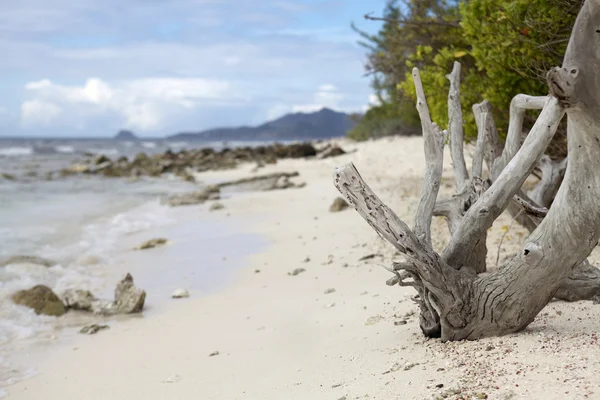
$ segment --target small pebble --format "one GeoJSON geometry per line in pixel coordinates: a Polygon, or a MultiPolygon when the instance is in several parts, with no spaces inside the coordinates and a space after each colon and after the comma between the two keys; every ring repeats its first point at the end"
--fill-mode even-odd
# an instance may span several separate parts
{"type": "Polygon", "coordinates": [[[183,288],[178,288],[180,289],[177,289],[173,292],[171,297],[176,299],[181,298],[188,298],[189,296],[189,291],[183,288]]]}
{"type": "Polygon", "coordinates": [[[297,268],[290,272],[288,272],[288,275],[292,276],[296,276],[306,271],[304,268],[297,268]]]}
{"type": "Polygon", "coordinates": [[[177,375],[173,375],[165,380],[165,383],[175,383],[181,380],[181,376],[177,375]]]}

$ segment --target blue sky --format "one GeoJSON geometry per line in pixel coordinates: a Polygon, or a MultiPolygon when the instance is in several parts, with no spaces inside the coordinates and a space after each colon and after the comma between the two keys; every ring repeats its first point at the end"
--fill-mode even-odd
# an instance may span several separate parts
{"type": "Polygon", "coordinates": [[[2,0],[0,16],[0,109],[0,136],[110,136],[123,127],[145,136],[159,136],[180,131],[194,131],[213,127],[260,123],[288,112],[316,110],[324,106],[343,111],[360,111],[368,105],[371,92],[368,78],[362,77],[366,51],[357,45],[358,35],[349,27],[352,21],[365,31],[376,32],[381,23],[363,20],[363,14],[372,12],[380,15],[386,1],[341,0],[197,0],[2,0]]]}

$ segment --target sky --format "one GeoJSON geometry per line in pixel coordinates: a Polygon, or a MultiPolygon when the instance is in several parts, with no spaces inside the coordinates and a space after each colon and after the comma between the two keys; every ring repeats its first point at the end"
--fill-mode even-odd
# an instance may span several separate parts
{"type": "Polygon", "coordinates": [[[0,136],[24,137],[65,136],[113,136],[119,129],[129,129],[142,136],[152,137],[224,126],[255,125],[291,112],[310,112],[325,107],[348,112],[364,110],[373,98],[368,77],[364,76],[365,49],[356,44],[360,36],[350,28],[353,21],[360,29],[374,33],[379,29],[381,23],[362,19],[365,13],[382,14],[386,0],[126,0],[1,0],[0,31],[0,136]]]}

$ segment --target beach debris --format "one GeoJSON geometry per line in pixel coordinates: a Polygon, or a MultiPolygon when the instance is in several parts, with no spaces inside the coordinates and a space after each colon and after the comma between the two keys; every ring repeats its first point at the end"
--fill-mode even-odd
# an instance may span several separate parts
{"type": "Polygon", "coordinates": [[[396,320],[398,321],[394,321],[394,325],[396,326],[405,325],[407,324],[407,321],[405,320],[396,320]]]}
{"type": "Polygon", "coordinates": [[[329,209],[330,212],[339,212],[349,207],[349,205],[346,200],[341,197],[336,197],[338,198],[335,198],[329,209]]]}
{"type": "Polygon", "coordinates": [[[373,259],[376,257],[383,257],[383,255],[376,253],[372,253],[374,254],[369,254],[362,257],[357,261],[364,261],[368,260],[373,259]]]}
{"type": "Polygon", "coordinates": [[[307,263],[310,262],[311,258],[310,260],[310,257],[307,256],[303,261],[303,263],[307,263]]]}
{"type": "Polygon", "coordinates": [[[66,289],[63,293],[61,297],[64,304],[68,309],[80,310],[85,311],[93,311],[94,305],[97,301],[95,297],[91,292],[87,290],[77,289],[66,289]]]}
{"type": "Polygon", "coordinates": [[[145,301],[146,295],[145,291],[135,286],[132,275],[127,273],[125,277],[118,283],[115,289],[114,300],[115,301],[97,300],[93,302],[91,311],[97,314],[106,315],[127,314],[138,313],[142,311],[145,301]]]}
{"type": "Polygon", "coordinates": [[[180,381],[181,380],[181,376],[177,375],[174,375],[169,377],[163,382],[168,383],[175,383],[180,381]]]}
{"type": "Polygon", "coordinates": [[[7,173],[1,173],[0,176],[1,177],[5,180],[9,180],[12,181],[16,180],[15,176],[11,174],[7,173]]]}
{"type": "Polygon", "coordinates": [[[347,397],[345,396],[341,396],[343,397],[338,398],[338,400],[347,400],[347,397]]]}
{"type": "Polygon", "coordinates": [[[79,333],[93,335],[91,334],[95,334],[101,330],[108,329],[109,329],[109,325],[104,325],[93,324],[85,326],[79,331],[79,333]]]}
{"type": "Polygon", "coordinates": [[[418,363],[410,362],[406,362],[403,366],[403,370],[406,371],[407,371],[420,364],[418,363]]]}
{"type": "Polygon", "coordinates": [[[154,238],[144,242],[136,247],[135,250],[140,250],[151,249],[165,244],[169,241],[165,238],[154,238]]]}
{"type": "Polygon", "coordinates": [[[189,291],[183,288],[178,288],[172,293],[171,297],[176,299],[183,298],[187,298],[190,296],[189,291]]]}
{"type": "Polygon", "coordinates": [[[297,268],[290,272],[288,272],[288,275],[292,276],[296,276],[306,271],[304,268],[297,268]]]}
{"type": "Polygon", "coordinates": [[[76,289],[68,289],[64,291],[61,297],[64,305],[67,309],[92,312],[96,314],[106,315],[125,314],[141,312],[145,301],[146,292],[133,285],[133,278],[129,273],[116,285],[114,301],[98,299],[88,290],[76,289]]]}
{"type": "Polygon", "coordinates": [[[210,357],[216,356],[220,354],[219,351],[214,351],[210,353],[209,356],[210,357]]]}
{"type": "Polygon", "coordinates": [[[324,265],[329,265],[333,264],[334,259],[333,255],[328,255],[327,259],[325,263],[322,264],[324,265]]]}
{"type": "Polygon", "coordinates": [[[117,311],[125,314],[141,312],[143,308],[146,296],[146,292],[134,285],[133,277],[128,272],[125,277],[118,283],[115,292],[115,301],[114,301],[117,311]]]}
{"type": "Polygon", "coordinates": [[[40,314],[52,316],[61,316],[66,313],[66,309],[63,303],[57,295],[48,287],[44,285],[37,285],[27,290],[21,290],[13,294],[12,299],[16,304],[28,307],[34,310],[36,314],[40,315],[40,314]]]}
{"type": "Polygon", "coordinates": [[[305,183],[296,184],[290,181],[290,178],[298,177],[299,173],[296,171],[292,172],[280,172],[257,176],[253,176],[236,180],[223,182],[215,186],[220,188],[231,187],[235,187],[239,189],[261,190],[263,191],[278,190],[292,188],[300,188],[305,186],[305,183]]]}
{"type": "Polygon", "coordinates": [[[317,154],[317,159],[323,159],[328,158],[335,157],[346,154],[346,152],[342,148],[337,145],[331,145],[327,146],[323,149],[317,154]]]}
{"type": "Polygon", "coordinates": [[[210,205],[209,211],[215,211],[220,210],[225,208],[225,207],[222,203],[216,202],[210,205]]]}
{"type": "Polygon", "coordinates": [[[201,204],[209,200],[218,200],[220,197],[220,191],[219,187],[213,186],[211,185],[199,191],[178,194],[171,196],[165,201],[163,203],[172,207],[184,206],[191,205],[201,204]]]}
{"type": "Polygon", "coordinates": [[[374,315],[376,316],[372,316],[367,319],[364,324],[368,326],[377,324],[379,322],[384,319],[384,317],[380,315],[374,315]]]}
{"type": "Polygon", "coordinates": [[[330,308],[335,307],[336,304],[334,303],[336,302],[328,304],[327,303],[326,308],[330,308]]]}
{"type": "Polygon", "coordinates": [[[46,267],[50,267],[58,264],[57,262],[42,257],[27,255],[14,255],[0,260],[0,266],[4,266],[12,264],[31,264],[40,265],[46,267]]]}
{"type": "Polygon", "coordinates": [[[324,294],[330,294],[336,292],[336,289],[334,288],[327,288],[329,289],[325,290],[324,294]]]}
{"type": "Polygon", "coordinates": [[[394,363],[390,369],[384,372],[383,373],[383,374],[387,374],[392,372],[396,372],[400,370],[402,370],[407,371],[411,369],[415,366],[419,365],[419,363],[415,363],[407,362],[403,364],[397,362],[395,363],[394,363]]]}

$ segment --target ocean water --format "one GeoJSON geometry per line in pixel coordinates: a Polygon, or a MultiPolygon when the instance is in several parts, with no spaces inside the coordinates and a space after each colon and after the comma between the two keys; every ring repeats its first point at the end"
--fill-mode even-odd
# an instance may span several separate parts
{"type": "MultiPolygon", "coordinates": [[[[31,375],[35,370],[28,368],[16,369],[1,357],[9,350],[43,335],[56,334],[56,318],[35,315],[31,310],[13,304],[9,297],[16,291],[40,284],[48,285],[58,293],[67,288],[82,287],[97,293],[107,288],[105,271],[112,262],[120,243],[129,236],[152,230],[162,230],[173,236],[185,238],[194,230],[190,223],[177,225],[173,210],[161,205],[159,199],[174,193],[196,190],[200,184],[185,182],[176,177],[144,178],[139,180],[113,179],[96,176],[78,176],[45,180],[48,171],[57,171],[79,159],[86,153],[104,154],[111,157],[132,156],[142,151],[148,153],[162,152],[169,148],[175,151],[188,148],[212,146],[217,149],[224,146],[248,145],[248,143],[170,143],[162,141],[129,142],[110,140],[32,140],[0,139],[0,259],[15,255],[36,255],[56,261],[56,265],[50,268],[34,265],[8,265],[0,268],[0,397],[2,397],[2,387],[31,375]],[[1,174],[9,174],[16,179],[2,179],[1,174]]],[[[218,262],[227,249],[219,249],[219,243],[225,242],[210,237],[210,231],[204,239],[214,253],[204,257],[207,267],[203,270],[197,270],[163,276],[162,283],[174,285],[180,284],[182,277],[196,283],[196,289],[205,290],[202,284],[218,281],[218,277],[226,272],[218,262]]],[[[162,270],[153,270],[140,280],[149,294],[160,291],[162,270]]],[[[248,252],[259,241],[245,236],[239,238],[239,242],[248,244],[243,251],[248,252]]],[[[165,253],[165,263],[177,255],[165,253]]],[[[223,230],[218,234],[226,235],[228,230],[223,230]]]]}

